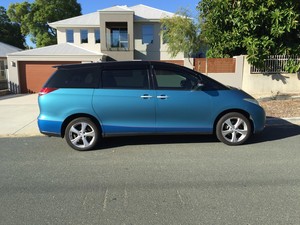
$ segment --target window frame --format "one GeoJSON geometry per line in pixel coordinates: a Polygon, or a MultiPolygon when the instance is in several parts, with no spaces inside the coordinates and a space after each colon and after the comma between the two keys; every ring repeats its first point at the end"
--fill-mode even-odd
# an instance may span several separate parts
{"type": "Polygon", "coordinates": [[[2,76],[2,79],[5,79],[6,77],[6,69],[5,62],[2,60],[0,60],[0,79],[2,76]]]}
{"type": "Polygon", "coordinates": [[[119,27],[117,28],[111,28],[110,33],[110,42],[111,40],[110,47],[113,48],[121,48],[128,49],[129,47],[129,41],[128,32],[128,28],[119,27]]]}
{"type": "Polygon", "coordinates": [[[89,43],[89,37],[88,39],[89,30],[87,29],[80,29],[80,42],[81,44],[85,44],[89,43]]]}
{"type": "Polygon", "coordinates": [[[152,24],[143,24],[142,27],[142,44],[149,45],[149,44],[153,44],[154,40],[154,25],[152,24]],[[145,40],[145,39],[149,39],[148,38],[152,40],[150,42],[145,40]],[[151,28],[150,31],[150,33],[148,29],[146,31],[146,28],[151,28]]]}
{"type": "Polygon", "coordinates": [[[163,31],[161,39],[162,37],[162,44],[168,44],[169,42],[167,37],[166,39],[166,34],[164,33],[168,32],[168,30],[166,26],[163,26],[162,29],[163,31]]]}
{"type": "Polygon", "coordinates": [[[100,29],[96,28],[95,30],[94,28],[94,32],[95,44],[97,44],[101,43],[101,33],[100,29]],[[98,34],[99,32],[99,38],[97,38],[98,34]]]}
{"type": "Polygon", "coordinates": [[[74,43],[74,30],[72,29],[66,29],[66,42],[69,43],[74,43]]]}

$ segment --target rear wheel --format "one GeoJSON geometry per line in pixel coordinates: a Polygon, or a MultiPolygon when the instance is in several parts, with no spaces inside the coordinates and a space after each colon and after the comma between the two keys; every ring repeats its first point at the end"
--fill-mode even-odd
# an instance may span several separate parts
{"type": "Polygon", "coordinates": [[[216,128],[216,134],[218,139],[222,142],[226,144],[231,146],[243,144],[245,142],[246,142],[251,135],[252,131],[251,130],[251,124],[249,120],[243,115],[239,113],[233,112],[231,113],[225,114],[218,122],[216,128]]]}
{"type": "Polygon", "coordinates": [[[71,121],[66,128],[65,133],[65,137],[67,142],[69,146],[76,150],[83,151],[90,150],[94,148],[97,145],[100,138],[100,134],[99,129],[95,123],[90,119],[85,117],[81,117],[71,121]]]}

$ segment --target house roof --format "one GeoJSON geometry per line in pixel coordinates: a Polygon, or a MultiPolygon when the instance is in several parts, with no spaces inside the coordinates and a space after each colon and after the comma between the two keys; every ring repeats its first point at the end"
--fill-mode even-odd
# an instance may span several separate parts
{"type": "Polygon", "coordinates": [[[175,14],[170,12],[147,6],[142,4],[141,4],[134,6],[130,7],[135,13],[135,19],[136,21],[143,20],[159,20],[166,17],[171,17],[175,15],[175,14]]]}
{"type": "Polygon", "coordinates": [[[70,27],[68,26],[77,27],[83,27],[81,26],[88,27],[99,27],[100,23],[100,16],[99,12],[93,12],[95,13],[91,13],[63,20],[57,21],[58,22],[49,23],[50,26],[54,28],[61,27],[70,27]]]}
{"type": "Polygon", "coordinates": [[[123,11],[128,12],[133,12],[133,10],[126,5],[120,6],[119,5],[111,7],[104,9],[98,11],[103,12],[125,12],[123,11]]]}
{"type": "Polygon", "coordinates": [[[22,51],[22,49],[18,48],[8,44],[1,42],[0,43],[0,57],[7,57],[8,54],[20,51],[22,51]]]}
{"type": "Polygon", "coordinates": [[[133,12],[134,14],[134,19],[136,22],[141,21],[154,21],[152,20],[158,21],[162,18],[166,17],[170,17],[174,16],[174,13],[169,12],[141,4],[130,7],[126,6],[115,6],[97,11],[97,12],[92,13],[71,18],[51,23],[49,23],[50,26],[54,28],[63,27],[99,27],[100,25],[100,13],[103,12],[133,12]]]}
{"type": "Polygon", "coordinates": [[[61,44],[53,45],[45,47],[38,48],[9,54],[11,56],[47,56],[51,55],[64,56],[70,56],[68,55],[76,56],[74,55],[81,56],[92,56],[92,55],[96,56],[100,56],[105,55],[99,52],[90,51],[70,43],[63,43],[61,44]]]}

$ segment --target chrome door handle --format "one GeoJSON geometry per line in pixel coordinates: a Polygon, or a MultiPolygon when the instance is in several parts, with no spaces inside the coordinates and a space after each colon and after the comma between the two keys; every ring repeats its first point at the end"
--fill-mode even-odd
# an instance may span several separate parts
{"type": "Polygon", "coordinates": [[[161,95],[156,97],[158,98],[156,99],[168,99],[170,97],[166,95],[161,95]]]}
{"type": "Polygon", "coordinates": [[[152,96],[147,94],[143,94],[145,95],[139,96],[143,99],[148,99],[154,97],[152,96]]]}

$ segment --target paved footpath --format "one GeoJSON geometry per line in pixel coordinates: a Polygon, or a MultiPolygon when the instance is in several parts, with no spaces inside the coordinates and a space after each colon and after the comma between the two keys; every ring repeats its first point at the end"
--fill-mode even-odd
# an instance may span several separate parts
{"type": "MultiPolygon", "coordinates": [[[[38,94],[21,94],[17,95],[9,95],[0,97],[0,124],[1,122],[0,131],[0,137],[18,137],[37,136],[41,135],[38,129],[37,124],[37,118],[39,114],[38,101],[38,94]]],[[[276,118],[268,118],[267,122],[267,126],[275,126],[294,125],[292,124],[300,125],[300,117],[295,118],[288,118],[284,119],[276,118]]]]}
{"type": "Polygon", "coordinates": [[[23,95],[9,95],[0,97],[0,121],[1,125],[0,132],[0,137],[7,136],[35,136],[40,135],[37,125],[37,118],[39,114],[38,102],[38,95],[36,94],[23,95]]]}

